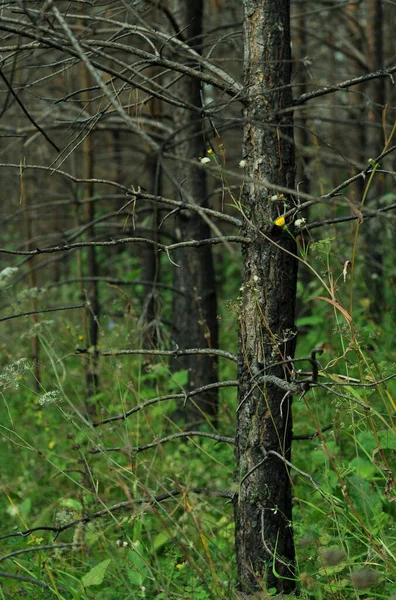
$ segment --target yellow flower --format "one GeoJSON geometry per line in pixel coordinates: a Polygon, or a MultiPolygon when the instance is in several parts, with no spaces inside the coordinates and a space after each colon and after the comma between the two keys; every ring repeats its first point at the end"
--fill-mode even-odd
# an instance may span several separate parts
{"type": "Polygon", "coordinates": [[[283,227],[285,224],[285,217],[283,216],[279,216],[274,222],[275,225],[279,227],[283,227]]]}
{"type": "Polygon", "coordinates": [[[212,149],[208,149],[207,152],[207,154],[212,154],[213,152],[213,150],[212,149]]]}

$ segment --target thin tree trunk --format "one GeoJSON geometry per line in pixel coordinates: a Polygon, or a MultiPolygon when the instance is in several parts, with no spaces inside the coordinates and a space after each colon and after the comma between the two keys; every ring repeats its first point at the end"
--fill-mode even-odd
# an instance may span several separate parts
{"type": "MultiPolygon", "coordinates": [[[[29,208],[29,202],[25,186],[24,177],[23,172],[21,175],[20,190],[21,199],[24,210],[23,217],[24,225],[25,249],[28,251],[32,249],[32,241],[33,237],[32,224],[32,214],[29,208]]],[[[32,337],[32,346],[33,368],[35,382],[34,384],[36,392],[39,392],[41,388],[40,350],[40,342],[38,334],[32,337]]],[[[28,261],[27,265],[29,280],[29,286],[32,291],[37,287],[36,270],[34,269],[36,257],[32,256],[28,261]]],[[[36,295],[33,293],[31,300],[31,310],[36,312],[38,308],[36,295]]],[[[39,318],[37,314],[32,314],[31,319],[34,327],[39,324],[39,318]]]]}
{"type": "Polygon", "coordinates": [[[291,399],[284,391],[271,384],[260,384],[260,373],[286,378],[286,369],[269,366],[293,355],[297,265],[294,240],[287,231],[273,223],[291,203],[291,198],[277,196],[265,186],[266,181],[279,185],[293,187],[295,174],[293,134],[291,112],[281,112],[291,105],[290,73],[291,69],[289,14],[289,0],[244,0],[245,87],[246,93],[243,157],[247,162],[247,176],[252,180],[244,186],[242,204],[245,215],[244,235],[252,240],[243,250],[243,278],[239,330],[239,404],[237,418],[236,447],[238,498],[235,504],[236,550],[240,588],[245,592],[274,587],[278,590],[291,591],[294,587],[294,548],[292,526],[292,499],[290,473],[282,458],[267,453],[273,451],[290,462],[292,431],[291,399]]]}
{"type": "MultiPolygon", "coordinates": [[[[298,190],[308,194],[311,192],[311,176],[310,171],[312,168],[312,156],[307,151],[312,142],[308,128],[307,108],[303,107],[298,113],[298,125],[295,130],[295,134],[296,146],[299,150],[296,162],[296,178],[298,190]]],[[[307,25],[308,3],[306,0],[301,0],[296,7],[297,15],[295,33],[293,40],[294,56],[297,63],[297,72],[295,77],[298,83],[297,89],[300,96],[308,91],[308,84],[309,76],[308,65],[304,64],[308,56],[307,31],[307,25]]],[[[306,289],[311,279],[311,272],[304,264],[299,273],[299,280],[306,289]]],[[[296,314],[301,317],[304,309],[302,299],[298,297],[297,302],[296,314]]],[[[309,209],[304,210],[304,218],[309,222],[309,209]]]]}
{"type": "MultiPolygon", "coordinates": [[[[384,310],[383,249],[381,241],[383,237],[383,224],[380,219],[369,219],[367,223],[365,240],[366,244],[366,280],[370,301],[370,315],[376,322],[380,321],[384,310]]],[[[367,94],[369,98],[369,103],[367,117],[367,129],[366,133],[368,158],[374,158],[382,152],[384,145],[383,131],[381,127],[374,127],[382,124],[382,111],[385,104],[385,79],[381,78],[368,85],[367,94]]],[[[384,67],[383,52],[383,12],[381,0],[367,0],[367,53],[368,71],[378,70],[384,67]]],[[[376,174],[370,188],[368,195],[368,202],[373,201],[376,207],[380,207],[378,201],[384,192],[384,178],[382,174],[376,174]]]]}
{"type": "MultiPolygon", "coordinates": [[[[95,351],[91,352],[86,360],[86,376],[87,398],[94,396],[97,391],[99,381],[98,372],[98,358],[97,349],[99,329],[98,318],[100,309],[97,278],[99,274],[95,246],[86,248],[86,269],[87,275],[90,279],[87,284],[87,298],[89,305],[85,311],[85,330],[87,337],[87,346],[90,346],[95,351]]],[[[81,146],[82,150],[82,177],[89,180],[93,178],[94,153],[93,144],[93,135],[91,131],[83,141],[81,146]]],[[[86,223],[90,224],[87,230],[88,239],[94,239],[95,235],[95,231],[93,223],[95,218],[95,204],[92,200],[84,204],[84,218],[86,223]]],[[[81,76],[83,89],[88,90],[90,83],[90,79],[85,65],[81,65],[81,76]]],[[[84,194],[83,199],[92,198],[94,192],[94,188],[91,181],[84,186],[84,194]]],[[[89,110],[89,106],[90,96],[88,91],[82,91],[82,97],[86,104],[86,110],[89,110]]],[[[89,413],[93,418],[96,413],[96,408],[88,402],[87,407],[89,413]]]]}
{"type": "MultiPolygon", "coordinates": [[[[143,341],[144,347],[151,348],[158,347],[161,341],[161,337],[159,329],[160,309],[161,300],[158,285],[160,278],[160,257],[154,245],[143,246],[142,257],[142,279],[146,282],[144,286],[144,301],[142,313],[140,320],[143,327],[143,341]]],[[[147,147],[147,188],[152,194],[160,196],[162,192],[162,173],[161,163],[157,153],[153,153],[151,149],[147,147]]],[[[154,204],[149,221],[149,225],[153,233],[149,237],[156,242],[160,242],[160,233],[159,228],[160,222],[158,206],[154,204]]],[[[157,98],[153,98],[149,106],[150,113],[152,120],[159,120],[162,109],[162,104],[157,98]]],[[[153,358],[148,354],[144,359],[145,364],[150,364],[153,358]]],[[[152,77],[156,75],[155,69],[152,69],[152,77]]]]}
{"type": "MultiPolygon", "coordinates": [[[[355,120],[356,124],[354,132],[354,143],[351,149],[353,158],[359,164],[365,163],[368,159],[365,155],[366,149],[365,103],[364,98],[364,84],[353,88],[352,92],[349,96],[349,102],[351,106],[351,117],[355,120]]],[[[361,13],[361,6],[354,0],[349,0],[347,5],[344,10],[346,17],[347,32],[348,40],[353,43],[358,56],[364,57],[364,53],[362,35],[363,31],[360,25],[361,13]]],[[[352,200],[358,204],[362,201],[365,184],[363,178],[359,178],[351,189],[351,194],[352,200]]],[[[356,59],[352,64],[350,68],[351,71],[350,76],[359,76],[362,72],[362,65],[360,60],[356,59]]],[[[357,169],[351,169],[350,176],[354,175],[357,169]]]]}
{"type": "MultiPolygon", "coordinates": [[[[172,338],[179,349],[190,347],[217,347],[218,336],[216,291],[212,251],[210,245],[195,249],[181,249],[175,255],[174,285],[180,293],[174,293],[172,338]]],[[[176,143],[175,155],[196,161],[205,151],[203,142],[201,116],[188,110],[178,109],[173,112],[176,134],[174,139],[176,143]]],[[[196,47],[200,41],[196,36],[202,35],[202,0],[187,2],[183,0],[170,0],[169,5],[182,36],[196,47]]],[[[187,389],[217,382],[217,358],[212,356],[198,355],[197,356],[181,357],[172,361],[172,371],[186,369],[188,373],[187,389]]],[[[180,185],[179,192],[186,201],[205,205],[207,192],[205,174],[201,169],[181,163],[176,179],[180,185]]],[[[204,422],[203,413],[207,414],[213,423],[216,423],[218,397],[215,389],[194,398],[194,403],[187,403],[183,419],[191,426],[204,422]]],[[[197,214],[180,211],[176,217],[174,230],[177,240],[210,238],[209,226],[197,214]]],[[[186,102],[197,106],[201,106],[201,85],[199,81],[182,76],[173,90],[186,102]]]]}

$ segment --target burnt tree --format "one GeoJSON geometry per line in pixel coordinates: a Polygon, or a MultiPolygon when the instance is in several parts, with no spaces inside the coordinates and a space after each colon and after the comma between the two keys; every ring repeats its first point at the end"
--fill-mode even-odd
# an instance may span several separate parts
{"type": "Polygon", "coordinates": [[[237,564],[241,590],[246,592],[269,587],[290,591],[294,588],[291,480],[285,460],[290,460],[292,430],[291,397],[270,381],[273,376],[284,379],[287,374],[283,366],[270,366],[294,354],[294,320],[297,268],[295,242],[283,224],[282,214],[292,205],[292,198],[274,191],[273,186],[293,188],[295,173],[293,135],[291,112],[284,111],[292,104],[290,84],[291,60],[288,0],[271,0],[263,2],[244,0],[244,71],[245,90],[243,158],[247,161],[246,173],[249,179],[243,188],[242,205],[245,218],[243,235],[251,240],[243,250],[243,279],[239,323],[239,402],[237,420],[236,447],[238,495],[235,505],[237,564]],[[261,383],[263,374],[266,383],[261,383]]]}

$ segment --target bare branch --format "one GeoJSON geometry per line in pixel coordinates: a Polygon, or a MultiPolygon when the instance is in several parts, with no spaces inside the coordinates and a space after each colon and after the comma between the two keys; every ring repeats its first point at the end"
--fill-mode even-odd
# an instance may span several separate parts
{"type": "Polygon", "coordinates": [[[236,236],[226,236],[218,238],[212,238],[200,240],[192,240],[167,246],[151,239],[140,237],[131,237],[105,241],[78,242],[56,246],[23,251],[21,250],[8,250],[4,248],[0,248],[0,253],[13,255],[28,256],[35,256],[41,254],[47,254],[67,251],[78,248],[89,247],[112,247],[131,243],[146,244],[154,246],[159,250],[165,251],[166,253],[180,247],[200,247],[206,245],[212,245],[221,244],[227,242],[235,242],[245,244],[249,243],[249,239],[244,237],[236,236]]]}
{"type": "MultiPolygon", "coordinates": [[[[286,212],[284,216],[286,218],[300,212],[304,209],[324,201],[329,200],[340,194],[340,192],[356,181],[362,178],[365,179],[368,174],[370,174],[373,168],[370,163],[367,167],[355,175],[345,180],[327,193],[318,198],[309,200],[301,204],[297,207],[293,208],[286,212]]],[[[396,145],[393,145],[374,159],[374,163],[378,163],[384,158],[392,153],[396,150],[396,145]]]]}
{"type": "Polygon", "coordinates": [[[0,322],[6,321],[14,319],[25,316],[30,316],[30,315],[46,313],[58,311],[73,310],[71,309],[83,308],[87,305],[83,304],[80,304],[78,305],[66,306],[51,308],[44,309],[40,310],[24,312],[9,316],[0,318],[0,322]]]}
{"type": "Polygon", "coordinates": [[[59,527],[49,526],[41,526],[17,532],[10,533],[0,537],[0,540],[15,537],[27,537],[38,531],[51,531],[55,533],[54,542],[62,532],[75,527],[80,524],[86,524],[100,518],[103,518],[123,509],[131,508],[135,505],[142,504],[146,504],[152,506],[183,494],[190,493],[206,495],[213,497],[225,498],[231,500],[235,498],[234,492],[224,490],[220,490],[201,488],[189,488],[187,489],[175,489],[163,494],[152,497],[142,498],[137,498],[131,501],[122,502],[108,507],[104,509],[91,514],[86,515],[80,519],[75,520],[65,525],[59,527]]]}
{"type": "Polygon", "coordinates": [[[297,441],[308,440],[312,440],[316,438],[325,432],[332,429],[333,428],[333,424],[331,424],[327,426],[316,432],[312,434],[300,435],[293,435],[293,440],[299,440],[297,441]]]}
{"type": "Polygon", "coordinates": [[[73,548],[83,546],[83,544],[72,542],[69,543],[64,543],[45,545],[36,546],[27,548],[23,548],[12,552],[2,556],[0,556],[0,562],[18,555],[45,550],[56,550],[60,548],[66,548],[71,547],[73,548]]]}
{"type": "Polygon", "coordinates": [[[238,380],[231,380],[229,381],[219,382],[202,386],[188,392],[170,394],[153,398],[142,403],[125,412],[103,420],[99,422],[94,422],[92,427],[97,427],[115,421],[124,420],[133,414],[143,409],[156,403],[174,399],[178,399],[186,401],[193,396],[212,389],[216,389],[224,387],[238,387],[238,380]]]}
{"type": "MultiPolygon", "coordinates": [[[[86,179],[76,177],[64,171],[41,165],[32,165],[30,164],[21,166],[20,164],[12,163],[0,163],[0,168],[12,168],[18,170],[18,175],[21,170],[33,169],[47,171],[51,174],[55,173],[75,183],[98,184],[108,185],[124,191],[129,198],[132,196],[151,201],[177,207],[181,209],[199,213],[204,213],[210,216],[232,223],[239,227],[242,227],[242,221],[236,218],[214,210],[159,196],[147,193],[143,191],[135,192],[130,188],[111,180],[94,178],[86,179]]],[[[123,208],[126,208],[134,200],[129,200],[123,208]]],[[[312,199],[310,195],[300,196],[312,199]]],[[[197,167],[201,166],[198,162],[197,167]]]]}
{"type": "Polygon", "coordinates": [[[145,445],[133,447],[106,447],[88,450],[90,454],[96,454],[104,452],[110,452],[115,451],[120,452],[129,456],[129,455],[138,453],[148,449],[156,447],[170,441],[180,438],[197,436],[212,439],[218,443],[222,442],[230,444],[234,444],[235,440],[234,438],[206,432],[198,431],[188,431],[184,432],[179,432],[168,436],[145,445]]]}
{"type": "Polygon", "coordinates": [[[314,98],[326,95],[338,91],[348,89],[348,88],[370,80],[385,77],[390,77],[393,83],[392,73],[396,72],[396,66],[386,68],[347,80],[337,84],[332,85],[310,92],[305,93],[294,99],[293,104],[294,106],[298,106],[314,98]]]}
{"type": "Polygon", "coordinates": [[[318,382],[318,386],[324,389],[325,389],[336,396],[354,403],[356,403],[366,410],[367,412],[371,411],[371,407],[357,399],[357,398],[343,394],[337,392],[326,384],[318,382]]]}
{"type": "Polygon", "coordinates": [[[21,101],[18,96],[14,91],[12,86],[4,74],[2,69],[0,65],[0,76],[3,80],[6,86],[26,116],[36,129],[40,132],[53,148],[58,152],[61,152],[57,145],[53,142],[42,128],[37,123],[26,109],[24,105],[21,101]]]}
{"type": "MultiPolygon", "coordinates": [[[[204,354],[215,355],[237,362],[237,356],[229,352],[218,349],[208,348],[194,348],[192,349],[178,349],[174,350],[144,349],[119,350],[109,351],[100,351],[100,355],[107,356],[132,355],[157,355],[170,356],[175,357],[196,354],[204,354]]],[[[78,349],[77,353],[81,354],[89,352],[89,349],[78,349]]],[[[219,384],[210,384],[214,386],[219,384]]]]}

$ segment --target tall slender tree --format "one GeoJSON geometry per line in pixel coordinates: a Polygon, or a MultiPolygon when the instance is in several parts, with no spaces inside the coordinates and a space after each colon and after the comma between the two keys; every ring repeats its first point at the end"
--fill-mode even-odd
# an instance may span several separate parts
{"type": "Polygon", "coordinates": [[[292,198],[273,192],[271,185],[293,188],[295,172],[292,122],[290,81],[291,67],[289,0],[269,0],[265,2],[244,0],[244,68],[245,90],[243,157],[247,162],[246,171],[249,181],[243,188],[244,236],[250,238],[243,251],[243,281],[239,323],[239,403],[237,419],[236,445],[238,496],[235,506],[237,563],[241,589],[247,592],[267,586],[287,590],[294,589],[291,481],[286,461],[290,460],[292,430],[291,397],[270,381],[272,376],[284,379],[286,374],[283,366],[270,367],[294,354],[294,320],[297,268],[294,240],[283,226],[283,214],[292,204],[292,198]]]}
{"type": "MultiPolygon", "coordinates": [[[[370,298],[370,310],[371,316],[375,321],[380,322],[384,307],[384,287],[383,280],[384,258],[384,250],[381,242],[383,226],[380,220],[374,219],[367,223],[366,238],[366,262],[368,267],[366,271],[366,280],[370,298]]],[[[366,159],[380,155],[384,145],[384,132],[382,128],[382,112],[386,103],[385,95],[386,91],[385,79],[380,79],[370,83],[367,87],[367,127],[366,136],[367,142],[366,151],[371,154],[366,159]]],[[[380,0],[367,0],[367,23],[366,28],[367,46],[366,50],[368,71],[376,71],[384,67],[383,48],[383,8],[380,0]]],[[[384,174],[377,173],[368,191],[368,202],[378,204],[378,200],[384,193],[384,174]]]]}
{"type": "MultiPolygon", "coordinates": [[[[174,287],[179,291],[173,295],[173,314],[172,337],[177,348],[184,349],[188,347],[217,347],[218,339],[216,289],[211,245],[195,249],[183,248],[175,253],[174,287]]],[[[181,107],[173,111],[175,134],[172,141],[174,146],[175,159],[173,173],[173,178],[178,188],[178,192],[183,200],[202,206],[207,206],[206,173],[196,166],[198,159],[205,151],[202,119],[200,111],[202,107],[202,85],[199,79],[182,76],[172,88],[178,97],[191,106],[196,107],[194,111],[181,107]],[[178,163],[178,158],[191,160],[192,164],[178,163]]],[[[182,0],[171,0],[168,4],[172,12],[174,26],[177,30],[172,33],[181,37],[194,50],[198,51],[202,42],[202,27],[203,5],[202,0],[187,3],[182,0]]],[[[187,369],[188,373],[188,382],[187,389],[217,382],[217,357],[206,355],[178,357],[171,362],[173,370],[187,369]]],[[[189,239],[204,239],[210,237],[210,230],[207,222],[197,213],[180,210],[175,216],[174,231],[176,240],[189,239]]],[[[204,421],[205,412],[214,423],[217,419],[217,390],[211,389],[194,398],[194,403],[187,404],[185,418],[191,425],[204,421]]]]}

